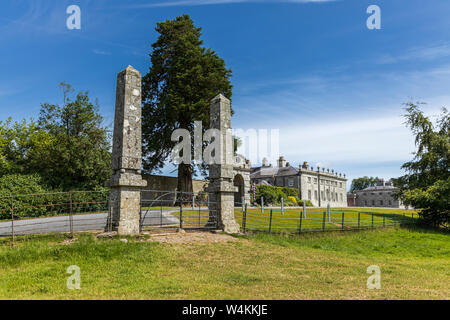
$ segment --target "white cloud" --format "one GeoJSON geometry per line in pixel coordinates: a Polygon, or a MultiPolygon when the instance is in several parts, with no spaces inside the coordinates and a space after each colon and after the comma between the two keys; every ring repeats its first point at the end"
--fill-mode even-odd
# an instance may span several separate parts
{"type": "Polygon", "coordinates": [[[111,52],[104,51],[96,49],[94,49],[93,52],[94,53],[98,55],[111,55],[111,52]]]}
{"type": "Polygon", "coordinates": [[[378,61],[379,64],[391,64],[403,61],[424,60],[432,60],[450,56],[450,43],[441,43],[439,44],[434,44],[429,46],[425,46],[412,48],[408,50],[404,53],[400,55],[396,55],[386,54],[381,57],[378,61]]]}

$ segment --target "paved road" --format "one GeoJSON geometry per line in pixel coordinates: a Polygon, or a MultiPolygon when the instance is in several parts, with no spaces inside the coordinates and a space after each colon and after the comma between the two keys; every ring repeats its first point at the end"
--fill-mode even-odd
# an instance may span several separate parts
{"type": "MultiPolygon", "coordinates": [[[[40,218],[14,221],[14,233],[17,235],[24,235],[44,233],[63,232],[70,232],[70,216],[58,216],[54,217],[40,218]]],[[[105,229],[107,218],[107,213],[100,213],[96,214],[73,215],[73,228],[74,232],[80,231],[103,230],[105,229]]],[[[165,225],[173,225],[179,224],[179,219],[170,213],[175,212],[179,210],[169,209],[164,209],[162,214],[160,210],[143,210],[142,212],[145,217],[143,223],[144,226],[154,226],[162,224],[165,225]]],[[[6,222],[0,222],[0,236],[11,236],[12,232],[11,227],[11,221],[6,222]]]]}

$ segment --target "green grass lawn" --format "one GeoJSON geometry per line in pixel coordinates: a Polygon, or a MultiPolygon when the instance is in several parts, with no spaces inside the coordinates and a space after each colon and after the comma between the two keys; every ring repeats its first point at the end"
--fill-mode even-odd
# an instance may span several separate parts
{"type": "Polygon", "coordinates": [[[115,239],[96,239],[93,235],[85,233],[76,235],[78,240],[71,244],[63,244],[66,235],[52,235],[18,238],[14,248],[10,248],[8,239],[0,239],[0,299],[450,299],[450,239],[448,233],[414,228],[395,228],[360,231],[317,233],[306,233],[300,236],[258,233],[239,238],[236,242],[212,243],[161,244],[147,241],[143,238],[129,238],[128,244],[115,239]],[[71,264],[81,267],[81,290],[67,290],[66,285],[67,276],[66,270],[71,264]],[[369,290],[366,286],[368,275],[365,270],[371,265],[378,265],[381,269],[381,290],[369,290]]]}

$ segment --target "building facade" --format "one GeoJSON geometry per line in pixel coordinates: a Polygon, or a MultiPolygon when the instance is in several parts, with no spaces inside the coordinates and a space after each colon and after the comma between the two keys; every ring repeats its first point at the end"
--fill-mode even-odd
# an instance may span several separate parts
{"type": "Polygon", "coordinates": [[[358,207],[376,207],[397,208],[404,209],[405,207],[401,201],[402,200],[396,199],[395,195],[398,190],[397,188],[393,186],[391,181],[379,180],[376,186],[373,186],[357,191],[354,193],[356,197],[355,204],[358,207]]]}
{"type": "Polygon", "coordinates": [[[303,200],[310,200],[314,206],[321,207],[325,207],[329,204],[332,207],[347,207],[346,184],[347,180],[345,174],[338,173],[333,170],[317,167],[317,171],[306,162],[297,168],[292,166],[281,156],[276,167],[268,163],[267,159],[264,159],[261,167],[252,168],[250,176],[251,182],[260,185],[269,185],[281,187],[289,187],[298,189],[299,198],[303,200]]]}

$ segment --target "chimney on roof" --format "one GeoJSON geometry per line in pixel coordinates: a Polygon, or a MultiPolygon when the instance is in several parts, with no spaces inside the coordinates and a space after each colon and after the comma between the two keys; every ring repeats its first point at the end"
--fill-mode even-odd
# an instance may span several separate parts
{"type": "Polygon", "coordinates": [[[262,166],[264,167],[268,167],[269,165],[268,160],[265,156],[262,161],[262,166]]]}
{"type": "Polygon", "coordinates": [[[281,167],[286,167],[286,161],[284,157],[282,156],[281,155],[278,161],[278,167],[283,168],[281,167]]]}

